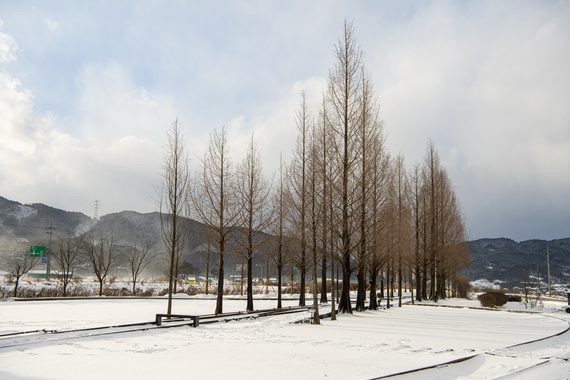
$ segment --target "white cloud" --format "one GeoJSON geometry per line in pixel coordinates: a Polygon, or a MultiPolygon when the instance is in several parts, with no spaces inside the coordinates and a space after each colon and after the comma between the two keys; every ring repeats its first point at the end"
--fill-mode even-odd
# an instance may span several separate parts
{"type": "Polygon", "coordinates": [[[43,117],[33,111],[33,94],[24,88],[19,80],[4,72],[0,72],[0,113],[2,117],[0,124],[0,195],[23,202],[41,202],[56,207],[89,213],[93,200],[99,199],[105,209],[114,212],[127,208],[143,211],[152,211],[154,206],[151,196],[153,183],[159,168],[161,156],[161,145],[167,121],[174,117],[168,106],[162,108],[152,95],[132,83],[117,64],[88,66],[80,77],[80,105],[79,122],[82,129],[76,136],[61,132],[49,117],[43,117]]]}
{"type": "Polygon", "coordinates": [[[59,23],[56,21],[50,18],[45,18],[41,20],[47,25],[49,29],[53,30],[57,30],[59,27],[59,23]]]}
{"type": "MultiPolygon", "coordinates": [[[[456,3],[426,3],[426,8],[416,13],[409,23],[397,30],[397,43],[385,51],[381,69],[375,68],[374,76],[383,80],[380,95],[382,114],[389,134],[388,145],[394,151],[403,150],[409,164],[422,159],[428,137],[434,140],[458,190],[458,195],[467,212],[468,226],[477,232],[475,237],[509,236],[517,239],[530,233],[531,229],[518,228],[520,219],[528,218],[532,209],[539,207],[550,210],[551,218],[559,220],[561,215],[570,213],[570,205],[561,194],[570,187],[570,177],[561,173],[570,172],[570,131],[568,127],[570,92],[570,45],[569,6],[555,12],[547,8],[524,5],[514,11],[507,3],[488,8],[482,3],[469,5],[469,15],[456,3]]],[[[542,237],[551,238],[567,235],[564,228],[543,218],[542,237]]]]}
{"type": "MultiPolygon", "coordinates": [[[[0,78],[1,158],[21,168],[17,173],[4,164],[0,184],[9,177],[12,185],[2,187],[19,200],[48,202],[45,195],[65,192],[68,199],[84,197],[89,212],[94,199],[100,199],[106,211],[128,208],[148,211],[147,189],[159,169],[166,130],[176,116],[185,128],[188,150],[195,163],[208,144],[208,133],[224,124],[228,125],[231,150],[235,163],[242,159],[253,130],[268,173],[277,169],[280,151],[287,160],[296,137],[295,114],[304,88],[316,117],[327,70],[334,65],[333,47],[344,17],[353,20],[378,92],[388,138],[386,147],[393,153],[403,151],[409,166],[423,158],[428,137],[435,141],[467,213],[468,225],[478,237],[496,234],[517,238],[518,221],[530,217],[519,210],[548,206],[549,215],[567,225],[570,204],[564,195],[570,187],[570,131],[568,127],[570,91],[570,6],[563,2],[507,2],[409,2],[349,3],[341,1],[332,6],[295,4],[284,7],[268,5],[254,9],[237,4],[220,13],[219,7],[188,5],[122,5],[119,12],[111,15],[110,5],[69,8],[64,11],[50,9],[22,23],[8,25],[12,36],[0,33],[0,62],[10,64],[0,78]],[[53,14],[74,33],[44,33],[53,14]],[[15,63],[18,44],[27,52],[15,63]],[[41,192],[33,177],[44,179],[41,192]],[[96,22],[109,12],[106,24],[96,22]],[[50,152],[40,160],[39,150],[50,152]],[[100,194],[111,193],[110,202],[100,194]]],[[[565,235],[559,227],[549,238],[565,235]]],[[[61,208],[79,208],[60,201],[61,208]]],[[[542,231],[555,231],[552,223],[542,231]]]]}
{"type": "Polygon", "coordinates": [[[127,71],[117,62],[85,64],[77,75],[76,85],[80,94],[77,107],[80,129],[83,137],[92,143],[102,144],[106,141],[127,135],[132,135],[155,142],[164,140],[165,131],[172,120],[177,116],[168,97],[150,94],[148,91],[134,83],[127,71]]]}
{"type": "Polygon", "coordinates": [[[326,88],[326,78],[313,77],[306,80],[301,80],[282,88],[276,100],[265,108],[255,120],[248,120],[242,115],[233,119],[228,125],[228,136],[233,156],[236,163],[241,162],[245,156],[252,132],[257,143],[266,173],[269,176],[279,168],[279,157],[282,152],[284,162],[288,161],[298,133],[295,120],[295,113],[299,109],[301,100],[301,91],[306,91],[310,111],[316,113],[312,116],[316,119],[323,93],[326,88]]]}
{"type": "Polygon", "coordinates": [[[14,40],[12,36],[8,35],[9,34],[0,33],[0,63],[10,62],[16,60],[15,52],[18,48],[18,46],[14,40]]]}

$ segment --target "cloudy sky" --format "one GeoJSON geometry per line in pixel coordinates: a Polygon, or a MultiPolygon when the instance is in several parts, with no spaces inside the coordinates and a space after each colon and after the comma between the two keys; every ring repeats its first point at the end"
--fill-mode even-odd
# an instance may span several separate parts
{"type": "Polygon", "coordinates": [[[229,127],[231,149],[236,162],[242,159],[250,133],[254,130],[268,173],[276,168],[280,152],[289,157],[295,134],[294,114],[304,89],[315,106],[320,101],[330,67],[334,65],[333,48],[345,18],[353,21],[377,91],[388,138],[387,147],[394,154],[403,153],[409,166],[422,160],[429,137],[434,141],[462,204],[471,238],[508,237],[517,240],[570,238],[570,1],[293,1],[99,1],[95,2],[43,1],[0,2],[0,196],[24,203],[39,203],[92,215],[94,200],[100,200],[102,215],[127,209],[143,212],[155,211],[154,188],[158,183],[166,131],[176,116],[184,126],[191,157],[202,156],[210,132],[224,124],[229,127]]]}

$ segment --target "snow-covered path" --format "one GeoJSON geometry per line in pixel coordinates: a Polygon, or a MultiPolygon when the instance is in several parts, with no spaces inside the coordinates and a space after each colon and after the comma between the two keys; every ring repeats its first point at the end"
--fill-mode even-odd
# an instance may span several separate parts
{"type": "MultiPolygon", "coordinates": [[[[514,378],[565,378],[570,376],[570,366],[565,359],[570,351],[570,337],[568,333],[543,341],[510,349],[506,347],[560,333],[568,328],[565,313],[547,313],[527,314],[456,308],[440,308],[406,305],[401,308],[343,315],[336,321],[324,320],[320,326],[289,323],[304,316],[295,314],[259,319],[171,329],[155,330],[87,338],[75,338],[53,342],[33,343],[23,346],[0,349],[0,378],[37,380],[50,379],[149,379],[164,378],[243,379],[247,378],[290,379],[369,379],[442,363],[471,355],[481,354],[466,362],[398,377],[406,379],[451,378],[479,379],[503,376],[545,361],[545,357],[556,358],[536,368],[516,374],[514,378]],[[557,377],[549,377],[551,373],[564,374],[557,377]]],[[[92,300],[80,301],[58,301],[0,302],[0,333],[47,328],[58,329],[151,321],[156,313],[164,312],[165,300],[92,300]]],[[[175,313],[204,314],[213,311],[213,300],[175,300],[175,313]]],[[[238,310],[245,308],[244,300],[226,300],[225,311],[238,310]]],[[[275,301],[257,301],[256,308],[275,307],[275,301]]],[[[476,302],[461,301],[466,305],[477,306],[476,302]]]]}

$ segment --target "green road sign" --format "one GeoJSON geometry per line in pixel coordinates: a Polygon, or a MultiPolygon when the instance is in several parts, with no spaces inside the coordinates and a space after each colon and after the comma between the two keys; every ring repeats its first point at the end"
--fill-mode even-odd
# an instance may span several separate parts
{"type": "Polygon", "coordinates": [[[296,271],[300,270],[299,269],[298,267],[293,266],[293,270],[296,271]]]}
{"type": "Polygon", "coordinates": [[[46,247],[44,246],[31,246],[30,249],[30,257],[45,257],[46,247]]]}

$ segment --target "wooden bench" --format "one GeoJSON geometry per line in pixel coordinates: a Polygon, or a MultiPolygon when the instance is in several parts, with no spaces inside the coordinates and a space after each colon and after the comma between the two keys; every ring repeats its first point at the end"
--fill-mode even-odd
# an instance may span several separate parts
{"type": "Polygon", "coordinates": [[[156,314],[156,318],[155,322],[157,326],[161,326],[162,322],[162,318],[175,318],[188,319],[192,319],[193,321],[193,327],[198,327],[199,325],[199,318],[201,318],[197,315],[190,315],[170,314],[156,314]]]}

